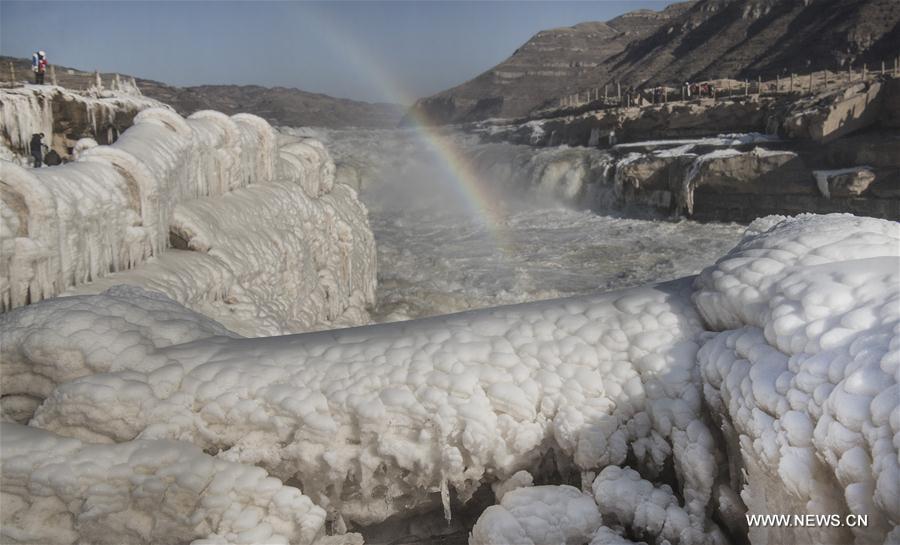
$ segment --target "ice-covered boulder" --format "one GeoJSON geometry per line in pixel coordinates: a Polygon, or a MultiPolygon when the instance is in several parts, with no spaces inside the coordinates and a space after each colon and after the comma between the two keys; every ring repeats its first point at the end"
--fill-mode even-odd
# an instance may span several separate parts
{"type": "Polygon", "coordinates": [[[698,355],[706,399],[727,440],[732,488],[741,494],[750,514],[808,514],[840,517],[841,525],[750,527],[752,543],[812,542],[827,543],[879,543],[900,532],[900,476],[897,439],[900,435],[900,391],[897,384],[900,358],[900,227],[895,223],[845,215],[806,216],[757,227],[732,251],[698,278],[695,300],[708,326],[723,331],[705,342],[698,355]],[[867,525],[853,525],[849,515],[867,516],[867,525]]]}
{"type": "Polygon", "coordinates": [[[118,545],[129,544],[187,543],[196,545],[255,544],[311,544],[324,533],[325,512],[297,489],[267,475],[264,470],[215,458],[186,443],[170,441],[137,441],[114,445],[88,444],[31,427],[3,422],[0,426],[0,488],[2,499],[0,539],[7,543],[100,544],[118,545]]]}
{"type": "Polygon", "coordinates": [[[585,545],[590,541],[602,523],[602,518],[592,497],[571,486],[539,486],[516,489],[506,494],[500,504],[487,508],[473,527],[469,545],[534,545],[547,544],[570,545],[585,545]]]}
{"type": "Polygon", "coordinates": [[[657,486],[645,479],[636,471],[627,467],[607,466],[592,483],[592,491],[605,524],[628,529],[629,534],[652,543],[665,543],[686,545],[719,544],[727,543],[725,536],[715,526],[708,532],[702,532],[691,524],[691,517],[681,506],[678,498],[668,485],[657,486]]]}
{"type": "Polygon", "coordinates": [[[697,156],[685,171],[680,188],[676,192],[677,207],[689,215],[694,212],[695,192],[700,191],[730,195],[734,194],[767,195],[793,194],[810,195],[815,193],[815,187],[809,177],[809,171],[796,153],[788,151],[769,150],[758,147],[745,152],[734,149],[721,149],[697,156]]]}

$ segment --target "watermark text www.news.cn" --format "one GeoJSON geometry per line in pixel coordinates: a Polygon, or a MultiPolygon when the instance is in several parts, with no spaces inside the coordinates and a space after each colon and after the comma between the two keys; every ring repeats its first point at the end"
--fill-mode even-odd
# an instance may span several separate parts
{"type": "Polygon", "coordinates": [[[866,527],[868,523],[868,514],[859,515],[853,514],[844,515],[834,514],[746,514],[746,520],[749,527],[866,527]]]}

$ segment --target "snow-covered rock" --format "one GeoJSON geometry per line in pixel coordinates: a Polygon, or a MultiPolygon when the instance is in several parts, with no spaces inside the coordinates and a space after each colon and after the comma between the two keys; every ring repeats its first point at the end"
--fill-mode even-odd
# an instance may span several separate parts
{"type": "Polygon", "coordinates": [[[812,172],[820,191],[825,198],[836,197],[854,197],[863,194],[875,180],[876,176],[871,167],[862,166],[843,169],[827,170],[816,170],[812,172]]]}
{"type": "Polygon", "coordinates": [[[127,370],[86,376],[58,386],[36,413],[33,424],[68,435],[99,441],[124,441],[136,438],[176,438],[219,450],[226,459],[261,465],[283,479],[300,479],[307,494],[353,521],[376,522],[403,510],[443,498],[446,508],[451,486],[464,502],[486,480],[503,480],[522,469],[533,469],[552,448],[562,471],[588,470],[624,462],[629,455],[651,476],[671,457],[696,524],[702,525],[716,467],[711,437],[700,422],[700,389],[694,362],[700,325],[689,300],[689,279],[650,287],[579,298],[506,307],[418,321],[270,339],[234,340],[218,338],[159,349],[160,358],[145,358],[127,370]],[[111,409],[121,418],[108,419],[111,409]]]}
{"type": "Polygon", "coordinates": [[[105,544],[191,543],[195,545],[230,544],[312,544],[324,531],[325,512],[297,489],[267,475],[262,469],[217,459],[186,443],[170,441],[137,441],[114,445],[92,445],[27,426],[0,423],[0,489],[2,500],[0,537],[4,543],[105,544]]]}
{"type": "Polygon", "coordinates": [[[896,223],[843,215],[797,217],[783,221],[763,232],[749,235],[736,248],[698,278],[695,300],[709,327],[723,331],[706,342],[698,355],[706,399],[728,442],[732,487],[741,494],[750,514],[800,514],[868,516],[867,526],[790,526],[750,527],[752,543],[867,543],[884,541],[889,532],[900,532],[900,476],[897,439],[900,435],[900,391],[897,384],[900,363],[900,227],[896,223]]]}

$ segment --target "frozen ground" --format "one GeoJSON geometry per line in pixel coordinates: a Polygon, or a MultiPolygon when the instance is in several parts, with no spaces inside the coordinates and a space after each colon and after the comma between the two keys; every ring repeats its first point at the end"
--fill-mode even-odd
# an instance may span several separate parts
{"type": "Polygon", "coordinates": [[[106,319],[105,304],[44,302],[0,315],[4,372],[14,371],[15,380],[0,383],[4,400],[27,400],[3,411],[44,430],[84,442],[70,444],[50,434],[40,441],[17,440],[15,450],[3,452],[4,498],[4,533],[13,538],[36,528],[62,536],[116,532],[138,542],[155,542],[171,533],[226,543],[253,542],[256,535],[284,535],[300,528],[330,532],[381,524],[436,509],[452,520],[462,503],[491,487],[498,506],[485,510],[472,530],[471,544],[562,543],[599,545],[637,539],[650,543],[719,544],[749,539],[754,543],[891,543],[898,537],[897,390],[900,289],[900,231],[895,223],[844,215],[768,218],[754,223],[738,245],[697,277],[657,285],[368,327],[282,337],[243,339],[226,336],[215,324],[203,323],[183,334],[156,336],[153,322],[171,326],[192,316],[173,303],[133,290],[106,294],[118,301],[114,319],[106,319]],[[132,453],[159,450],[146,442],[162,440],[192,443],[197,464],[227,463],[259,466],[274,478],[259,472],[206,489],[192,480],[188,469],[149,478],[148,490],[126,477],[139,466],[143,476],[159,471],[132,453]],[[744,514],[866,515],[867,526],[747,528],[744,514]],[[201,496],[190,516],[226,522],[197,529],[176,517],[171,524],[150,500],[164,486],[201,496]],[[83,452],[83,443],[117,443],[89,447],[90,459],[113,459],[124,482],[83,463],[53,479],[57,449],[83,452]],[[306,506],[305,515],[289,520],[279,499],[285,494],[306,506]],[[97,509],[70,499],[96,496],[97,509]],[[327,525],[301,494],[326,511],[327,525]],[[147,523],[129,526],[119,513],[147,523]],[[16,483],[47,483],[29,490],[16,483]]]}
{"type": "Polygon", "coordinates": [[[629,219],[580,209],[570,204],[576,194],[584,192],[590,176],[602,176],[603,158],[594,149],[539,149],[503,144],[478,145],[473,138],[452,134],[437,150],[428,138],[413,131],[304,131],[326,141],[338,164],[351,165],[363,180],[361,198],[369,209],[370,221],[377,243],[379,280],[373,317],[376,321],[402,320],[477,308],[560,297],[638,285],[694,274],[735,244],[745,227],[737,224],[701,224],[690,221],[629,219]],[[492,203],[489,207],[471,196],[471,183],[480,184],[492,203]],[[447,166],[448,145],[456,152],[452,169],[447,166]]]}

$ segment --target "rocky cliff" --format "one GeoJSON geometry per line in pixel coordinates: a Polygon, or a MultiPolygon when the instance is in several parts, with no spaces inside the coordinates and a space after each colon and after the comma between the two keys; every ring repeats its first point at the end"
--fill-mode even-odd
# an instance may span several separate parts
{"type": "Polygon", "coordinates": [[[672,5],[659,12],[644,10],[632,12],[606,22],[583,23],[572,27],[540,31],[506,60],[468,82],[419,101],[410,113],[436,123],[459,122],[498,117],[517,117],[553,103],[566,94],[607,85],[636,85],[689,81],[725,77],[741,79],[848,66],[869,63],[870,69],[897,55],[896,44],[900,43],[900,1],[887,0],[699,0],[672,5]]]}
{"type": "MultiPolygon", "coordinates": [[[[292,88],[277,87],[271,88],[254,85],[210,85],[179,87],[144,78],[135,78],[138,88],[147,96],[170,105],[182,116],[188,116],[197,111],[211,109],[231,115],[242,112],[253,113],[276,125],[298,126],[345,127],[395,127],[403,115],[403,107],[393,104],[360,102],[292,88]]],[[[54,70],[59,84],[67,88],[78,90],[86,89],[95,83],[95,73],[57,65],[54,70]]],[[[17,82],[32,78],[29,60],[0,56],[0,83],[12,83],[13,73],[17,82]]],[[[100,78],[109,87],[118,75],[101,72],[100,78]]]]}

